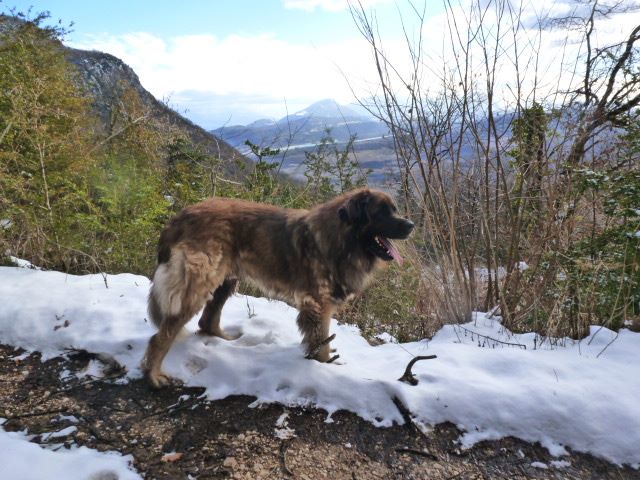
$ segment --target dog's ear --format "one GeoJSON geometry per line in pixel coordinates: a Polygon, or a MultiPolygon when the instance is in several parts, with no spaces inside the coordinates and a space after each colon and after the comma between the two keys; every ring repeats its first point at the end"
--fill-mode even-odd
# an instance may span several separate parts
{"type": "Polygon", "coordinates": [[[339,208],[338,213],[341,220],[349,224],[365,224],[370,220],[367,211],[367,206],[370,199],[369,191],[365,190],[355,195],[350,198],[339,208]]]}

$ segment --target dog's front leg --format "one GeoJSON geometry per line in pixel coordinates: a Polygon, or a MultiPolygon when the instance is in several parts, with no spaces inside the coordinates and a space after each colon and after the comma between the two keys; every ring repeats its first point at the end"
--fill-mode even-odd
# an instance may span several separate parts
{"type": "Polygon", "coordinates": [[[303,336],[302,342],[305,347],[305,353],[312,358],[321,362],[328,362],[331,358],[331,352],[330,341],[326,341],[329,337],[329,330],[331,317],[334,310],[332,306],[327,305],[323,306],[314,300],[306,299],[300,306],[300,312],[297,319],[299,329],[303,336]]]}

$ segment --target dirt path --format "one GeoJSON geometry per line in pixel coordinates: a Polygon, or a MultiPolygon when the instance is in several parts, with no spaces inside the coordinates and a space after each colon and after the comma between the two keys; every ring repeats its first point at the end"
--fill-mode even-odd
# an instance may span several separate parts
{"type": "Polygon", "coordinates": [[[469,450],[461,450],[456,441],[460,432],[452,425],[443,423],[425,435],[411,425],[380,429],[350,413],[338,412],[328,424],[325,412],[277,405],[250,407],[255,399],[241,396],[210,402],[201,397],[203,389],[177,388],[153,391],[142,381],[120,383],[118,371],[111,372],[110,378],[96,380],[90,377],[78,378],[75,373],[83,371],[91,359],[89,355],[77,354],[68,359],[58,358],[42,363],[38,353],[19,360],[14,359],[22,352],[0,345],[0,417],[7,418],[4,428],[11,431],[27,429],[32,434],[41,434],[74,425],[78,428],[68,437],[44,441],[39,435],[34,441],[61,449],[75,443],[100,450],[113,450],[133,455],[135,468],[146,478],[169,479],[332,479],[360,480],[371,479],[640,479],[640,471],[617,467],[588,455],[574,453],[561,459],[571,463],[569,467],[557,468],[549,463],[554,460],[541,446],[510,438],[482,443],[469,450]],[[63,370],[70,372],[69,380],[60,381],[63,370]],[[76,417],[62,419],[60,415],[76,417]]]}

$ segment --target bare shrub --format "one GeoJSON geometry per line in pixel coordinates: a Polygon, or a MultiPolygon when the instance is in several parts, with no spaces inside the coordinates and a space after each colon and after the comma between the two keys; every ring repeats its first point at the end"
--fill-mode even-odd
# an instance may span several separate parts
{"type": "MultiPolygon", "coordinates": [[[[458,5],[446,2],[447,26],[442,58],[436,61],[426,55],[424,41],[425,13],[411,3],[416,28],[410,31],[408,18],[402,18],[406,36],[407,65],[388,55],[374,14],[355,2],[351,7],[352,16],[371,49],[378,76],[376,94],[360,103],[386,123],[394,136],[400,190],[405,210],[417,224],[416,257],[428,308],[442,322],[469,320],[472,310],[497,308],[508,326],[517,329],[533,329],[545,335],[584,336],[590,323],[607,323],[603,304],[619,310],[610,326],[619,326],[625,315],[635,315],[639,307],[633,292],[612,280],[605,287],[614,290],[604,299],[595,295],[604,285],[598,279],[599,272],[611,272],[613,261],[599,251],[603,240],[597,231],[608,231],[607,221],[631,228],[632,223],[606,213],[601,192],[581,187],[581,172],[628,172],[639,150],[628,153],[624,159],[606,156],[638,120],[637,107],[640,103],[640,76],[637,63],[640,26],[632,28],[625,38],[597,43],[598,23],[635,9],[635,5],[579,1],[560,19],[505,0],[471,1],[458,5]],[[552,79],[547,49],[553,47],[559,67],[552,79]],[[624,304],[634,308],[619,309],[624,304]]],[[[614,272],[637,273],[638,256],[627,256],[614,272]]],[[[627,248],[623,240],[615,244],[622,251],[627,248]]]]}

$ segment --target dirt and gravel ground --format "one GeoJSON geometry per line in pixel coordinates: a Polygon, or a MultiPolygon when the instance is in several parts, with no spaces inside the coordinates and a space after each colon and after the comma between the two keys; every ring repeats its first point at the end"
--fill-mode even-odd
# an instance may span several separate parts
{"type": "MultiPolygon", "coordinates": [[[[100,450],[115,450],[133,456],[135,468],[146,478],[169,479],[336,479],[360,480],[369,479],[640,479],[640,471],[618,467],[588,455],[575,453],[563,458],[572,464],[567,468],[552,468],[549,462],[553,460],[544,448],[512,438],[480,443],[470,450],[461,450],[456,441],[460,432],[451,424],[441,424],[428,433],[422,433],[413,425],[376,428],[353,414],[342,412],[333,415],[333,423],[326,423],[326,413],[314,409],[286,408],[281,405],[251,406],[255,398],[239,396],[211,402],[202,397],[203,389],[178,387],[156,391],[149,388],[144,381],[121,382],[122,373],[115,370],[102,379],[88,377],[78,378],[75,373],[83,372],[92,357],[84,352],[71,353],[67,359],[57,358],[42,363],[37,353],[17,361],[20,350],[0,345],[0,417],[8,419],[3,427],[8,431],[24,430],[37,435],[32,441],[47,444],[41,435],[74,424],[78,429],[68,437],[49,440],[49,448],[64,448],[76,443],[100,450]],[[63,381],[59,378],[64,369],[72,374],[63,381]],[[546,463],[548,469],[532,466],[536,462],[546,463]],[[77,424],[61,416],[76,416],[77,424]]],[[[103,480],[114,480],[107,475],[103,480]]]]}

